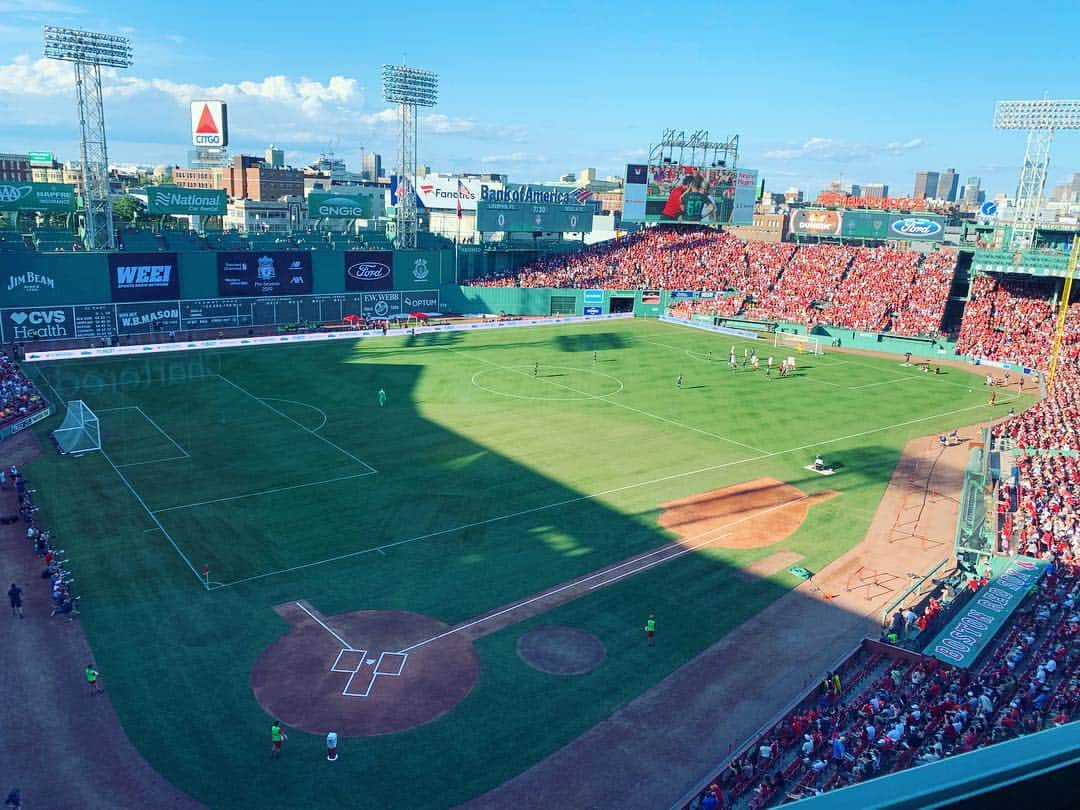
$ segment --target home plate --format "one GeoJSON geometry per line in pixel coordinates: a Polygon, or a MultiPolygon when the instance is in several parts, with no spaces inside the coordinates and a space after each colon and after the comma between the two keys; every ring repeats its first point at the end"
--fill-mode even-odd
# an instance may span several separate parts
{"type": "Polygon", "coordinates": [[[821,475],[830,476],[835,474],[835,470],[830,467],[825,467],[818,469],[812,464],[811,464],[804,467],[804,469],[817,473],[821,475]]]}

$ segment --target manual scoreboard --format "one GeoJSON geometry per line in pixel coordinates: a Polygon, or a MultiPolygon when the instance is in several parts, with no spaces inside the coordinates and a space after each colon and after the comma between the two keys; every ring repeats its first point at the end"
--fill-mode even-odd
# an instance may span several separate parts
{"type": "Polygon", "coordinates": [[[594,205],[540,204],[508,202],[491,202],[479,201],[477,205],[477,219],[476,230],[482,232],[591,232],[593,225],[594,205]]]}

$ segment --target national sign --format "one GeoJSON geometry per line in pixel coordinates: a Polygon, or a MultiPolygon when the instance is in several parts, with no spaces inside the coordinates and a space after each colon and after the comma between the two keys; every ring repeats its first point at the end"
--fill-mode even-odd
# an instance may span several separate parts
{"type": "Polygon", "coordinates": [[[179,214],[184,215],[220,215],[226,213],[227,203],[226,192],[222,190],[195,190],[169,185],[161,185],[148,190],[148,212],[153,215],[179,214]]]}

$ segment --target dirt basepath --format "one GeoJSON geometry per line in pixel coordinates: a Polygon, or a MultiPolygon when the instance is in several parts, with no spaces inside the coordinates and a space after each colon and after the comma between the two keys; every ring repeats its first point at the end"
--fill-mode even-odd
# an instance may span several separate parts
{"type": "MultiPolygon", "coordinates": [[[[577,808],[610,807],[650,810],[671,806],[704,778],[735,747],[755,733],[867,634],[876,634],[882,609],[912,581],[909,574],[926,572],[950,552],[961,482],[968,452],[967,441],[941,451],[934,436],[913,440],[903,448],[901,459],[862,543],[734,630],[716,644],[559,751],[503,785],[463,806],[472,810],[491,808],[577,808]]],[[[960,435],[964,440],[977,436],[976,428],[961,428],[960,435]]]]}
{"type": "MultiPolygon", "coordinates": [[[[93,659],[79,621],[50,618],[51,604],[48,582],[40,578],[43,567],[25,536],[25,523],[0,526],[0,575],[5,593],[13,581],[23,587],[24,620],[12,617],[6,601],[0,620],[0,648],[4,653],[3,696],[0,703],[0,796],[18,785],[26,808],[107,808],[121,810],[154,807],[182,810],[201,807],[155,772],[127,739],[107,694],[89,695],[82,668],[93,659]]],[[[13,464],[21,467],[41,450],[32,431],[25,431],[0,444],[0,464],[5,470],[13,464]]],[[[10,482],[0,496],[0,515],[17,512],[17,499],[10,482]]],[[[103,673],[103,682],[108,689],[108,673],[103,673]]]]}

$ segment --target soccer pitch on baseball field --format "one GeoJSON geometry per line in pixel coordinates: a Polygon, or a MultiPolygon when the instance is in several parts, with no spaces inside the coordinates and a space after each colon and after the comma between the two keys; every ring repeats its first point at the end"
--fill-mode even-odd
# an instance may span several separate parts
{"type": "Polygon", "coordinates": [[[789,379],[727,365],[732,345],[741,364],[744,347],[779,358],[796,352],[658,322],[605,322],[52,364],[32,368],[45,393],[57,400],[81,399],[99,416],[103,452],[72,458],[45,451],[28,470],[44,520],[67,551],[82,597],[82,621],[126,731],[145,757],[172,782],[212,807],[324,804],[394,807],[418,784],[438,785],[437,806],[460,802],[498,785],[577,737],[799,583],[786,569],[760,580],[728,574],[777,551],[792,551],[814,572],[862,539],[903,446],[908,439],[986,420],[1010,407],[1011,391],[989,409],[981,377],[953,367],[928,376],[889,357],[798,353],[799,368],[789,379]],[[672,542],[673,535],[657,526],[662,503],[766,476],[811,494],[829,489],[841,495],[812,505],[803,524],[780,543],[756,549],[705,545],[475,640],[480,676],[464,700],[431,722],[397,733],[341,740],[342,759],[327,771],[321,735],[292,731],[282,759],[268,763],[270,717],[252,694],[252,667],[264,649],[290,629],[273,607],[302,599],[325,617],[358,611],[411,611],[453,625],[672,542]],[[545,624],[569,625],[595,634],[607,650],[602,664],[584,676],[550,675],[527,666],[514,651],[522,633],[545,624]],[[662,644],[646,649],[641,624],[651,612],[659,616],[662,644]],[[819,452],[838,472],[827,478],[804,469],[819,452]]]}

